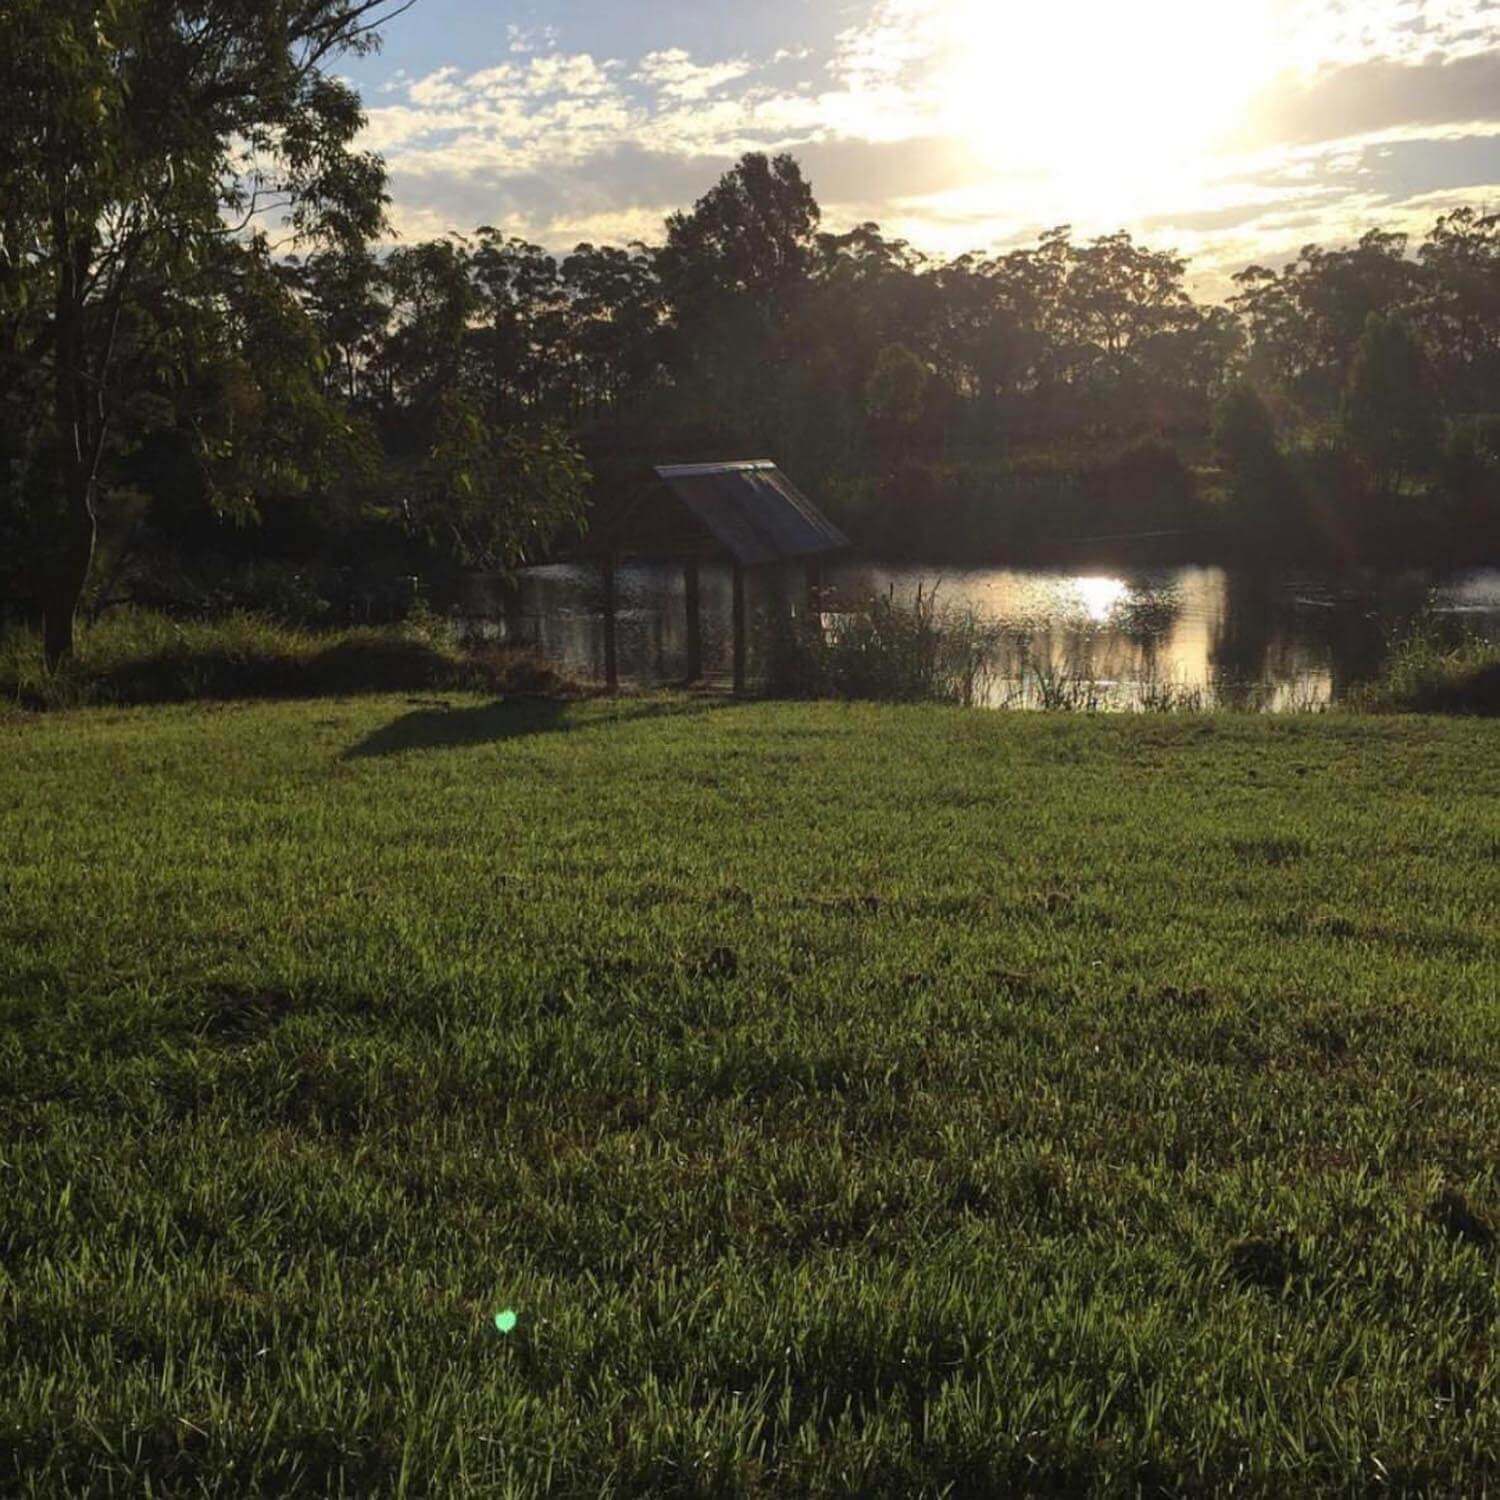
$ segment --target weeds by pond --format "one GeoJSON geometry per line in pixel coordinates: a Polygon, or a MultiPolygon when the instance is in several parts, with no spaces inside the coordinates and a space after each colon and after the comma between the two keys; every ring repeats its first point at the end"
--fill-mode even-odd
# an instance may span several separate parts
{"type": "Polygon", "coordinates": [[[1182,682],[1162,673],[1122,679],[1102,676],[1090,663],[1087,634],[1059,652],[1047,628],[985,619],[974,610],[943,605],[938,589],[920,586],[909,599],[890,592],[844,603],[836,612],[792,614],[770,611],[761,622],[763,640],[762,687],[772,697],[945,704],[973,707],[1079,713],[1115,712],[1200,714],[1210,712],[1324,711],[1327,700],[1306,686],[1227,682],[1205,685],[1182,682]]]}
{"type": "Polygon", "coordinates": [[[1496,1366],[1500,973],[1500,764],[1488,724],[1414,718],[1011,715],[835,703],[517,702],[429,694],[18,716],[0,724],[0,1484],[3,1494],[1484,1494],[1500,1486],[1500,1367],[1496,1366]]]}
{"type": "Polygon", "coordinates": [[[405,625],[326,632],[305,630],[252,614],[233,614],[207,620],[179,620],[149,610],[115,610],[80,632],[80,656],[55,673],[45,669],[39,637],[20,628],[0,632],[0,702],[35,709],[263,698],[302,698],[348,694],[464,690],[522,693],[561,693],[574,686],[531,653],[497,647],[464,650],[440,620],[419,620],[405,625]]]}
{"type": "Polygon", "coordinates": [[[950,609],[939,602],[938,591],[920,585],[911,600],[896,597],[894,590],[858,601],[829,615],[808,611],[794,617],[775,611],[764,620],[766,689],[772,696],[851,699],[890,702],[936,702],[971,707],[985,703],[1004,630],[969,610],[950,609]]]}
{"type": "Polygon", "coordinates": [[[1386,667],[1378,680],[1357,689],[1351,705],[1368,711],[1500,716],[1500,644],[1472,635],[1450,640],[1429,620],[1393,645],[1386,667]]]}
{"type": "MultiPolygon", "coordinates": [[[[51,709],[420,691],[472,691],[569,699],[590,689],[530,649],[465,640],[455,626],[432,616],[401,625],[332,631],[306,630],[247,613],[187,621],[144,610],[122,609],[82,631],[80,657],[55,674],[45,671],[39,638],[23,629],[0,630],[0,708],[51,709]]],[[[889,591],[823,615],[767,613],[757,639],[759,689],[769,696],[1090,713],[1322,712],[1331,706],[1319,684],[1222,681],[1204,685],[1155,674],[1117,678],[1101,675],[1091,663],[1087,635],[1057,651],[1049,631],[985,619],[974,611],[944,605],[937,589],[921,588],[909,600],[889,591]]],[[[1500,711],[1500,646],[1472,636],[1454,642],[1429,622],[1392,647],[1389,665],[1379,681],[1354,688],[1345,707],[1360,711],[1494,715],[1500,711]]]]}

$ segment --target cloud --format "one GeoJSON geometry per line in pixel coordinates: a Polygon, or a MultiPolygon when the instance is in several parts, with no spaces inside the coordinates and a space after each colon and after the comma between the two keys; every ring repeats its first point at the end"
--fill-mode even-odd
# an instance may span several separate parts
{"type": "Polygon", "coordinates": [[[1438,126],[1500,123],[1500,50],[1414,64],[1379,58],[1326,71],[1309,78],[1283,78],[1256,102],[1248,137],[1294,144],[1354,138],[1394,129],[1406,132],[1438,126]]]}
{"type": "Polygon", "coordinates": [[[405,91],[412,104],[424,108],[437,108],[455,105],[462,101],[465,91],[451,81],[458,76],[458,69],[449,65],[407,85],[405,91]]]}
{"type": "MultiPolygon", "coordinates": [[[[764,49],[717,56],[662,42],[622,59],[562,48],[552,30],[508,27],[495,54],[412,77],[399,69],[373,95],[363,144],[384,154],[391,168],[395,219],[407,236],[492,222],[561,251],[577,236],[601,241],[660,235],[664,215],[693,201],[745,150],[795,152],[836,230],[867,219],[940,254],[1007,244],[1067,217],[1085,234],[1125,226],[1164,239],[1220,269],[1312,239],[1354,235],[1376,222],[1408,222],[1500,181],[1500,4],[1495,0],[1260,0],[1274,9],[1280,74],[1261,90],[1234,137],[1193,170],[1165,171],[1137,198],[1061,191],[1036,158],[1047,131],[1040,121],[1021,163],[958,138],[946,89],[954,34],[950,0],[856,0],[849,23],[818,51],[767,26],[764,49]]],[[[1046,0],[1055,7],[1084,7],[1094,0],[1046,0]]]]}
{"type": "Polygon", "coordinates": [[[513,23],[506,26],[508,50],[515,55],[555,49],[558,41],[558,31],[553,27],[527,28],[513,23]]]}
{"type": "Polygon", "coordinates": [[[642,59],[634,79],[652,85],[668,100],[693,101],[705,99],[724,85],[744,77],[754,70],[754,64],[744,58],[711,65],[701,65],[694,63],[689,53],[680,49],[651,52],[642,59]]]}

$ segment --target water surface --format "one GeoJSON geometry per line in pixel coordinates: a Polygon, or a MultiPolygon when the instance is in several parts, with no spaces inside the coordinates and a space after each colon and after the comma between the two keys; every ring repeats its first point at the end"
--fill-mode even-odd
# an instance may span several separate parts
{"type": "MultiPolygon", "coordinates": [[[[876,594],[908,598],[935,590],[941,608],[967,611],[998,629],[987,699],[994,705],[1035,703],[1037,682],[1071,685],[1097,706],[1129,707],[1171,696],[1276,708],[1326,706],[1378,672],[1392,639],[1424,614],[1453,635],[1467,630],[1500,642],[1500,568],[1445,575],[1424,572],[1318,575],[1202,567],[1082,573],[1043,569],[972,569],[880,565],[853,561],[826,569],[821,605],[832,615],[876,594]]],[[[583,677],[603,677],[603,630],[598,579],[584,568],[531,569],[523,578],[518,611],[503,620],[497,593],[478,587],[470,606],[472,623],[479,632],[534,642],[548,658],[583,677]]],[[[687,663],[681,568],[655,564],[627,567],[620,572],[619,657],[622,678],[650,686],[680,679],[687,663]]],[[[730,670],[730,577],[727,569],[704,568],[704,664],[711,677],[726,681],[730,670]]],[[[799,577],[752,579],[751,614],[771,609],[779,596],[801,603],[806,590],[799,577]]]]}

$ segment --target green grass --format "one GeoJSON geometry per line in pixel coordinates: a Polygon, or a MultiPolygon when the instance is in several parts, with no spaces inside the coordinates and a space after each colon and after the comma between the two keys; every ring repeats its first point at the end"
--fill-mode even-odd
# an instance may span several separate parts
{"type": "Polygon", "coordinates": [[[1486,722],[1366,717],[1075,717],[836,705],[728,706],[668,699],[566,705],[384,698],[17,716],[0,723],[0,1484],[3,1494],[1477,1494],[1500,1487],[1496,1226],[1500,1224],[1500,741],[1486,722]]]}

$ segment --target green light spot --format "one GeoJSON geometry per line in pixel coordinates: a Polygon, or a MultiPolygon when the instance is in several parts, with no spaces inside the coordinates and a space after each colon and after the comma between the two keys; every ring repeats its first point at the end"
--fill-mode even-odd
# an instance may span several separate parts
{"type": "Polygon", "coordinates": [[[518,1321],[517,1315],[513,1310],[507,1309],[496,1313],[494,1321],[497,1329],[501,1334],[508,1334],[514,1330],[518,1321]]]}

